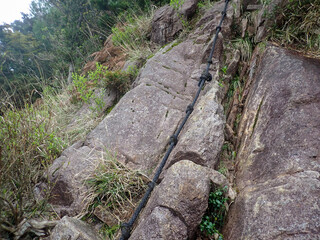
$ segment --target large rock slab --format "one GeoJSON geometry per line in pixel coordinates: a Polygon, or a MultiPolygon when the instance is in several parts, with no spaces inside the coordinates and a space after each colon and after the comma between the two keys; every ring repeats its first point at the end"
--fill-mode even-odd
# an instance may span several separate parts
{"type": "MultiPolygon", "coordinates": [[[[80,142],[63,152],[62,156],[56,160],[49,170],[49,180],[57,183],[54,189],[54,196],[51,202],[55,205],[55,210],[62,215],[75,215],[81,212],[85,206],[85,195],[87,190],[83,183],[89,174],[94,170],[97,163],[97,159],[107,152],[117,155],[117,159],[131,168],[140,170],[151,175],[166,149],[170,136],[174,133],[185,114],[185,110],[192,100],[198,88],[198,81],[209,53],[211,36],[204,35],[202,39],[200,35],[192,36],[181,43],[175,42],[164,47],[148,60],[136,80],[132,90],[125,95],[105,118],[87,137],[84,142],[80,142]],[[203,40],[196,41],[198,37],[203,40]]],[[[200,111],[192,121],[197,125],[196,120],[209,122],[213,124],[213,130],[219,130],[219,136],[222,135],[222,124],[224,120],[219,117],[212,117],[220,109],[219,104],[213,104],[216,98],[213,91],[212,96],[207,97],[213,105],[211,109],[208,103],[205,108],[209,111],[206,115],[211,120],[203,120],[200,111]],[[217,125],[212,123],[219,118],[217,125]]],[[[215,77],[219,68],[216,66],[211,72],[215,77]]],[[[196,128],[190,126],[192,130],[188,136],[189,141],[196,128]]],[[[214,143],[209,146],[220,148],[220,143],[214,143]]],[[[207,88],[213,87],[217,90],[216,84],[210,84],[207,88]]],[[[203,147],[193,151],[204,152],[203,147]]],[[[211,140],[207,133],[207,142],[211,140]]],[[[216,153],[217,149],[209,150],[216,153]]],[[[198,143],[201,136],[199,135],[197,139],[198,143]]],[[[209,134],[213,133],[210,129],[209,134]]]]}
{"type": "Polygon", "coordinates": [[[238,135],[241,141],[237,159],[237,165],[236,184],[240,193],[228,217],[228,222],[224,231],[224,236],[229,239],[318,239],[320,235],[320,173],[320,151],[320,60],[310,59],[277,47],[269,46],[262,57],[245,106],[238,135]]]}
{"type": "Polygon", "coordinates": [[[102,149],[106,148],[117,153],[117,157],[132,168],[147,171],[152,170],[157,164],[168,142],[170,137],[174,132],[185,113],[185,109],[190,102],[196,92],[199,74],[194,80],[190,77],[194,71],[198,71],[201,61],[201,57],[196,55],[206,46],[202,44],[193,44],[192,40],[188,40],[174,47],[170,45],[164,48],[148,61],[145,66],[141,71],[139,78],[136,80],[135,87],[125,95],[110,113],[88,136],[85,142],[85,146],[102,149]],[[184,52],[187,47],[190,51],[184,52]]]}

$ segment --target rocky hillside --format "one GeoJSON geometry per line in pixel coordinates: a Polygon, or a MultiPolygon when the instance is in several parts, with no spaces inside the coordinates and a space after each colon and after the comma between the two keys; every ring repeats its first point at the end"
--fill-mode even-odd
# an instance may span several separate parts
{"type": "MultiPolygon", "coordinates": [[[[320,156],[319,152],[320,138],[320,60],[304,56],[300,51],[289,50],[268,39],[274,19],[268,15],[285,5],[288,1],[274,0],[266,2],[233,0],[229,4],[213,56],[210,71],[214,80],[206,83],[191,115],[179,137],[178,142],[170,156],[159,181],[132,232],[130,239],[293,239],[320,239],[320,156]],[[213,194],[218,189],[223,189],[225,203],[221,206],[227,214],[223,226],[212,228],[203,220],[205,215],[210,223],[210,206],[213,194]]],[[[198,88],[198,81],[206,65],[216,28],[219,24],[226,1],[219,1],[197,10],[202,5],[196,0],[186,0],[178,9],[168,5],[158,9],[154,14],[150,40],[163,46],[144,63],[130,89],[99,124],[86,138],[66,149],[50,168],[47,177],[55,184],[52,190],[50,201],[56,214],[62,218],[51,232],[51,239],[99,239],[99,235],[75,217],[82,216],[89,211],[95,220],[96,229],[103,223],[111,233],[113,226],[116,231],[120,220],[128,221],[145,188],[140,189],[127,205],[118,211],[104,198],[93,198],[87,183],[96,173],[97,169],[110,163],[106,159],[115,158],[113,168],[124,174],[135,173],[140,176],[142,185],[147,183],[152,177],[168,147],[169,139],[184,118],[187,107],[191,102],[198,88]],[[190,24],[188,32],[178,37],[188,20],[190,24]]],[[[109,58],[113,67],[123,67],[124,53],[108,43],[100,53],[96,53],[94,63],[87,65],[87,69],[94,69],[95,62],[107,64],[109,58]]],[[[105,100],[111,106],[116,96],[111,93],[105,100]]],[[[40,183],[36,189],[39,195],[48,187],[40,183]]]]}

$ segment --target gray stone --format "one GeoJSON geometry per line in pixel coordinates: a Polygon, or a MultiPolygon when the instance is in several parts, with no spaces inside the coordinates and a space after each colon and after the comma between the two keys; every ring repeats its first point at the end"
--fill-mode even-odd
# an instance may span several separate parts
{"type": "Polygon", "coordinates": [[[259,4],[257,5],[248,5],[247,7],[247,11],[251,11],[258,10],[262,9],[263,5],[259,4]]]}
{"type": "Polygon", "coordinates": [[[167,167],[183,159],[192,161],[194,163],[213,168],[217,163],[218,158],[224,139],[224,132],[225,118],[221,101],[222,95],[220,91],[220,88],[217,82],[212,82],[210,85],[210,89],[199,101],[180,135],[178,143],[174,149],[168,162],[167,167]]]}
{"type": "Polygon", "coordinates": [[[183,3],[179,9],[179,11],[178,12],[185,17],[189,19],[190,18],[194,15],[197,9],[197,5],[199,1],[200,0],[184,0],[183,3]]]}
{"type": "Polygon", "coordinates": [[[158,163],[171,135],[173,134],[179,123],[184,116],[186,107],[191,101],[197,89],[199,74],[197,80],[190,78],[194,71],[198,70],[201,63],[201,59],[198,53],[203,51],[204,45],[198,44],[193,44],[191,40],[188,40],[173,47],[169,45],[157,53],[154,57],[149,60],[141,71],[139,78],[135,82],[136,86],[124,96],[113,110],[88,136],[85,144],[93,148],[107,148],[114,152],[117,152],[117,157],[132,168],[147,171],[152,170],[158,163]],[[185,49],[190,49],[186,53],[185,49]]]}
{"type": "Polygon", "coordinates": [[[193,238],[196,228],[200,223],[203,215],[207,207],[210,188],[210,180],[212,179],[216,183],[228,186],[228,183],[225,177],[219,173],[213,170],[196,164],[187,160],[182,160],[169,168],[163,180],[155,189],[143,213],[140,218],[140,222],[132,235],[131,240],[136,239],[167,239],[159,237],[153,238],[151,236],[160,236],[156,233],[161,232],[163,236],[166,234],[171,236],[172,232],[176,232],[178,239],[187,239],[186,237],[180,238],[185,231],[184,229],[187,228],[187,233],[189,238],[193,238]],[[165,225],[158,225],[154,228],[148,228],[148,234],[143,238],[139,238],[140,234],[146,231],[145,227],[153,223],[153,217],[149,217],[154,211],[158,211],[158,207],[169,210],[168,212],[160,214],[159,218],[163,218],[169,214],[169,212],[178,217],[180,219],[176,221],[171,220],[169,223],[171,227],[169,228],[165,225]]]}
{"type": "Polygon", "coordinates": [[[171,6],[167,5],[165,5],[157,10],[154,15],[152,22],[152,24],[151,41],[158,44],[163,45],[174,40],[179,34],[182,31],[183,27],[181,21],[175,11],[171,6]]]}
{"type": "MultiPolygon", "coordinates": [[[[216,28],[219,24],[221,19],[221,13],[224,9],[225,3],[225,1],[220,1],[215,3],[213,7],[204,13],[203,17],[197,22],[196,26],[196,30],[190,35],[196,38],[197,38],[202,35],[207,34],[212,37],[216,30],[216,28]]],[[[231,34],[231,30],[230,29],[233,19],[234,10],[230,3],[227,9],[227,14],[222,25],[221,32],[225,38],[231,34]]]]}
{"type": "Polygon", "coordinates": [[[68,239],[73,240],[101,240],[97,232],[96,232],[87,224],[78,219],[72,218],[65,216],[59,222],[52,231],[51,235],[50,236],[50,240],[64,240],[68,239]]]}
{"type": "Polygon", "coordinates": [[[104,154],[85,146],[84,147],[82,142],[77,142],[62,153],[61,157],[55,160],[49,170],[48,175],[49,180],[55,183],[50,196],[49,202],[55,206],[55,211],[61,216],[67,215],[74,216],[80,213],[86,206],[85,194],[87,194],[87,189],[83,182],[87,179],[94,170],[98,164],[97,161],[104,154]]]}
{"type": "Polygon", "coordinates": [[[164,207],[156,207],[147,217],[139,227],[136,231],[135,230],[129,239],[146,240],[153,239],[180,240],[184,240],[188,238],[187,229],[186,225],[179,218],[176,214],[169,209],[164,207]]]}
{"type": "Polygon", "coordinates": [[[224,230],[224,236],[229,239],[318,239],[320,232],[320,173],[320,154],[319,150],[320,140],[320,60],[310,59],[277,47],[269,46],[262,57],[248,96],[239,128],[238,136],[240,140],[237,162],[236,184],[240,193],[228,217],[228,222],[224,230]]]}

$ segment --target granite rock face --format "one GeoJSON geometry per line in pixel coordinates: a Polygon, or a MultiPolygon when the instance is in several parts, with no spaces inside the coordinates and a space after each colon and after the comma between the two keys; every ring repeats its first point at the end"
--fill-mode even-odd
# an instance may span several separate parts
{"type": "Polygon", "coordinates": [[[199,0],[185,0],[179,9],[178,12],[186,18],[188,19],[192,17],[196,12],[197,8],[197,3],[198,5],[199,0]]]}
{"type": "Polygon", "coordinates": [[[144,240],[149,239],[158,239],[179,240],[183,240],[188,238],[188,231],[186,226],[182,220],[173,212],[169,208],[158,206],[160,207],[155,207],[152,211],[141,224],[137,230],[133,234],[130,239],[144,240]]]}
{"type": "Polygon", "coordinates": [[[228,222],[224,230],[224,234],[227,239],[318,239],[320,235],[320,149],[320,60],[306,58],[278,47],[268,46],[262,57],[246,102],[238,135],[241,141],[237,159],[237,165],[236,184],[240,193],[228,216],[228,222]]]}
{"type": "Polygon", "coordinates": [[[167,5],[165,5],[157,10],[154,15],[152,22],[152,24],[151,41],[158,44],[163,45],[172,41],[177,37],[182,30],[183,28],[182,23],[176,12],[171,6],[167,5]]]}
{"type": "MultiPolygon", "coordinates": [[[[133,87],[117,104],[99,125],[87,136],[85,140],[77,143],[63,152],[62,156],[55,161],[49,171],[49,179],[57,183],[54,189],[54,196],[51,202],[55,205],[55,209],[61,216],[66,215],[73,216],[79,213],[85,206],[85,198],[86,188],[83,183],[89,174],[94,170],[98,160],[108,151],[117,155],[117,159],[131,168],[143,171],[147,174],[151,174],[159,163],[168,145],[169,138],[175,131],[185,115],[186,108],[191,102],[198,88],[198,80],[204,68],[209,52],[211,36],[200,33],[196,36],[192,34],[184,42],[174,42],[160,49],[153,57],[148,60],[135,81],[133,87]]],[[[222,143],[224,119],[221,108],[218,83],[213,82],[207,84],[199,102],[188,125],[189,131],[181,134],[181,145],[178,150],[184,156],[193,151],[201,160],[201,165],[212,166],[215,162],[222,143]],[[197,133],[197,126],[201,126],[200,133],[192,140],[192,135],[197,133]],[[205,143],[201,144],[201,134],[205,136],[205,143]],[[184,153],[186,146],[190,146],[187,154],[184,153]],[[206,113],[202,116],[200,112],[202,107],[206,113]],[[192,143],[198,147],[191,148],[192,143]],[[208,125],[205,129],[204,124],[208,125]]],[[[220,67],[220,51],[214,55],[214,64],[210,70],[215,80],[217,76],[220,67]]],[[[196,162],[195,158],[186,157],[186,159],[196,162]]],[[[229,11],[228,20],[232,17],[229,11]]],[[[184,159],[180,157],[175,162],[184,159]]],[[[220,6],[220,1],[215,5],[220,6]]],[[[205,25],[205,20],[200,21],[205,25]]]]}
{"type": "Polygon", "coordinates": [[[220,151],[224,141],[224,134],[225,118],[221,101],[222,95],[217,82],[213,82],[211,88],[199,101],[191,116],[185,126],[177,145],[172,152],[167,165],[166,168],[179,161],[185,159],[192,161],[197,164],[212,168],[217,164],[220,151]]]}

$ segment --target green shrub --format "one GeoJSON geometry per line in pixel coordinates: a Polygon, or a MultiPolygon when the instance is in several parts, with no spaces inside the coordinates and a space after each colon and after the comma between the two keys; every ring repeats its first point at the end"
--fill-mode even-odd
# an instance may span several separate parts
{"type": "Polygon", "coordinates": [[[74,91],[73,93],[75,100],[81,100],[87,103],[92,99],[97,105],[101,109],[103,105],[102,97],[99,97],[94,94],[94,90],[98,87],[108,89],[115,92],[118,100],[129,90],[131,82],[137,77],[138,72],[136,68],[131,68],[127,71],[116,70],[114,71],[109,71],[106,66],[96,63],[96,71],[90,71],[87,76],[77,74],[73,74],[74,91]]]}
{"type": "Polygon", "coordinates": [[[224,238],[220,232],[223,226],[225,217],[226,209],[225,205],[229,199],[225,197],[225,195],[227,191],[227,187],[223,187],[225,188],[218,188],[214,191],[210,193],[209,198],[208,204],[208,208],[200,224],[200,231],[204,233],[205,235],[210,236],[214,234],[218,234],[219,236],[219,240],[224,238]]]}

